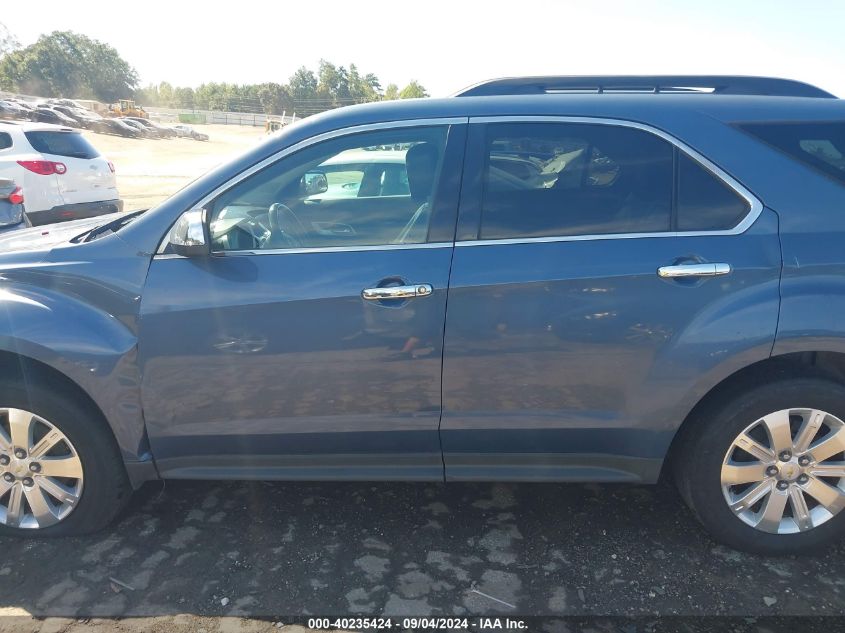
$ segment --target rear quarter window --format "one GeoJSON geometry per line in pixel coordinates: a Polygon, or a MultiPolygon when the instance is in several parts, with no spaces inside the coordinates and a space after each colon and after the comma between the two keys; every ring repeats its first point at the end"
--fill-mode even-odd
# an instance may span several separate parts
{"type": "Polygon", "coordinates": [[[41,153],[75,158],[90,159],[98,157],[99,153],[82,135],[76,132],[52,131],[27,131],[25,136],[34,149],[41,153]]]}
{"type": "Polygon", "coordinates": [[[845,185],[845,121],[836,121],[832,122],[798,122],[748,123],[738,124],[739,128],[788,155],[799,162],[825,174],[845,185]]]}
{"type": "Polygon", "coordinates": [[[2,132],[0,132],[0,150],[6,149],[12,147],[13,143],[12,144],[12,139],[10,134],[2,132]]]}

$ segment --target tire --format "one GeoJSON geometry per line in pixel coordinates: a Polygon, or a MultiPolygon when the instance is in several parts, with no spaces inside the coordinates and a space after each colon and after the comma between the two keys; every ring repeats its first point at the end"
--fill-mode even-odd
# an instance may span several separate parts
{"type": "MultiPolygon", "coordinates": [[[[87,534],[101,529],[111,522],[123,508],[131,495],[131,487],[115,440],[102,417],[87,404],[60,389],[39,384],[0,383],[0,430],[7,436],[9,409],[23,410],[43,419],[63,434],[81,464],[83,478],[78,480],[62,479],[52,481],[80,483],[80,494],[70,509],[58,522],[46,527],[12,527],[3,521],[10,497],[0,495],[0,536],[39,537],[54,537],[87,534]]],[[[55,450],[61,452],[68,444],[60,443],[55,450]]],[[[3,442],[0,436],[0,456],[3,450],[3,442]]],[[[0,471],[12,467],[0,465],[0,471]]],[[[17,472],[18,477],[28,473],[17,472]]],[[[47,453],[42,463],[46,465],[47,453]]]]}
{"type": "MultiPolygon", "coordinates": [[[[698,519],[716,540],[736,549],[764,555],[786,555],[818,550],[838,540],[845,531],[845,512],[838,511],[818,525],[793,533],[774,533],[754,527],[743,520],[730,508],[722,484],[722,468],[737,437],[760,419],[788,409],[811,409],[826,412],[831,425],[845,420],[845,386],[824,378],[781,378],[727,397],[726,401],[707,408],[689,421],[689,426],[672,458],[675,479],[682,496],[698,519]]],[[[776,458],[773,464],[794,476],[794,469],[787,469],[788,463],[776,458]]],[[[792,501],[788,500],[783,517],[795,516],[792,501]]],[[[782,475],[768,478],[776,486],[782,475]]],[[[811,505],[816,503],[815,498],[805,495],[811,505]]],[[[800,432],[794,429],[792,436],[796,439],[800,432]]],[[[797,479],[785,485],[797,485],[797,479]]],[[[845,490],[844,478],[839,485],[845,490]]],[[[791,489],[783,493],[787,496],[792,493],[791,489]]],[[[799,424],[792,415],[793,425],[799,424]]]]}

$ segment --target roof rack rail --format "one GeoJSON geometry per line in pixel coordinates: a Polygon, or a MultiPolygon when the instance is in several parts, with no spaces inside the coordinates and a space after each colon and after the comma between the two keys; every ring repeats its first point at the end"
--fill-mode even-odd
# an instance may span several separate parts
{"type": "Polygon", "coordinates": [[[820,98],[838,98],[832,94],[807,83],[786,79],[750,76],[706,75],[640,75],[634,76],[543,76],[504,78],[485,81],[462,90],[452,96],[477,96],[573,93],[665,93],[716,94],[807,97],[820,98]]]}

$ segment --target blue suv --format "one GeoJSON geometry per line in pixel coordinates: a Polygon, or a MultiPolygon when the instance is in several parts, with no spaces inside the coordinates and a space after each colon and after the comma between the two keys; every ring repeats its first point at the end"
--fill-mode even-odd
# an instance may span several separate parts
{"type": "Polygon", "coordinates": [[[355,106],[308,118],[209,173],[150,211],[14,232],[0,242],[0,534],[62,535],[96,530],[112,520],[136,486],[156,478],[211,479],[656,482],[663,473],[674,477],[686,501],[714,537],[737,548],[767,553],[797,552],[829,543],[843,532],[845,517],[845,104],[809,84],[766,77],[533,77],[490,81],[448,98],[355,106]]]}

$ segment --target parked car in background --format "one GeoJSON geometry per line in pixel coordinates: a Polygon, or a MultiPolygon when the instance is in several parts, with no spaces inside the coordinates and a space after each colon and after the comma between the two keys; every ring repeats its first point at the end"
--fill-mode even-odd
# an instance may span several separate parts
{"type": "Polygon", "coordinates": [[[191,138],[196,140],[205,141],[209,140],[208,134],[198,132],[190,126],[180,124],[172,126],[177,135],[184,138],[191,138]]]}
{"type": "Polygon", "coordinates": [[[337,155],[315,167],[308,175],[307,182],[325,183],[325,187],[318,187],[323,190],[310,194],[307,199],[314,201],[326,201],[347,198],[368,198],[388,196],[405,196],[410,195],[409,183],[406,168],[406,148],[398,149],[369,149],[351,150],[337,155]]]}
{"type": "Polygon", "coordinates": [[[36,122],[53,124],[74,127],[80,127],[79,122],[48,106],[42,105],[38,105],[29,115],[29,120],[36,122]]]}
{"type": "Polygon", "coordinates": [[[63,114],[68,117],[76,121],[78,127],[82,127],[90,130],[96,123],[103,118],[99,115],[89,110],[77,108],[72,108],[68,106],[60,105],[53,105],[52,109],[63,114]]]}
{"type": "MultiPolygon", "coordinates": [[[[287,127],[149,211],[0,238],[0,533],[62,535],[96,530],[116,516],[134,486],[159,478],[337,480],[657,482],[662,473],[675,479],[683,498],[714,537],[737,548],[776,555],[837,546],[845,525],[845,102],[805,83],[767,78],[674,76],[670,77],[533,77],[488,81],[447,99],[400,100],[332,110],[287,127]]],[[[570,509],[548,506],[565,520],[570,509]]]]}
{"type": "Polygon", "coordinates": [[[144,138],[160,138],[158,131],[139,122],[138,121],[126,118],[119,118],[120,122],[138,131],[139,137],[144,138]]]}
{"type": "Polygon", "coordinates": [[[70,108],[77,110],[84,110],[83,106],[76,101],[71,99],[57,98],[50,98],[46,100],[46,103],[52,107],[57,105],[70,108]]]}
{"type": "Polygon", "coordinates": [[[144,132],[133,126],[129,125],[121,119],[115,118],[106,118],[104,117],[91,124],[91,130],[99,133],[117,135],[129,138],[140,138],[144,136],[144,132]]]}
{"type": "Polygon", "coordinates": [[[34,111],[36,107],[34,103],[28,102],[20,99],[10,98],[5,100],[21,109],[26,113],[28,119],[28,114],[34,111]]]}
{"type": "Polygon", "coordinates": [[[123,117],[126,119],[134,121],[148,128],[155,130],[160,138],[171,138],[176,136],[176,132],[171,128],[160,124],[154,121],[137,117],[123,117]]]}
{"type": "Polygon", "coordinates": [[[28,119],[28,111],[14,102],[4,100],[0,100],[0,119],[28,119]]]}
{"type": "Polygon", "coordinates": [[[37,225],[96,216],[121,210],[122,206],[117,190],[113,165],[98,152],[78,131],[68,128],[36,123],[0,122],[0,177],[14,180],[26,193],[26,214],[33,225],[37,225]]]}
{"type": "Polygon", "coordinates": [[[24,211],[24,197],[22,189],[13,180],[6,178],[0,178],[0,229],[7,229],[11,227],[18,226],[28,225],[24,211]]]}

